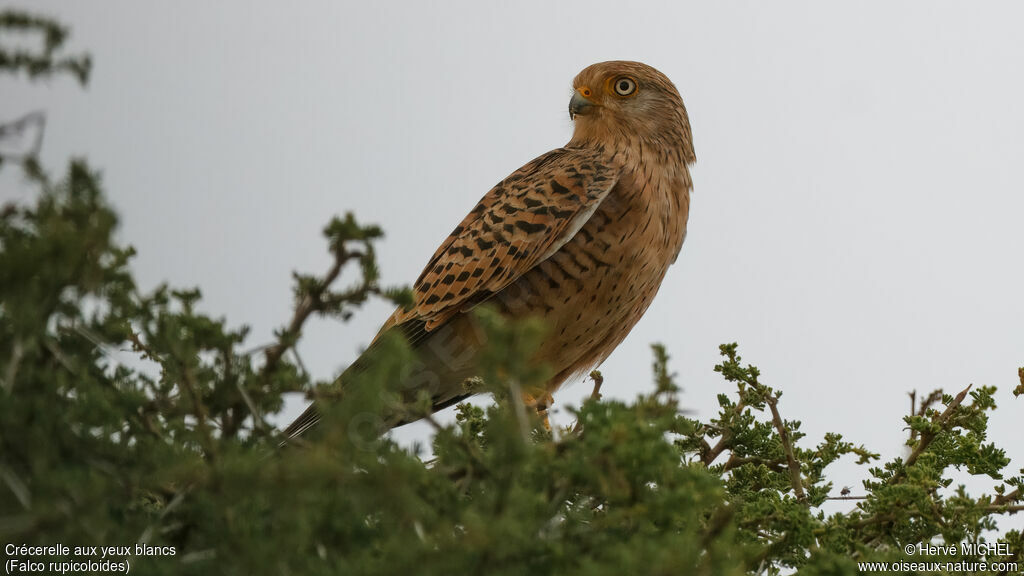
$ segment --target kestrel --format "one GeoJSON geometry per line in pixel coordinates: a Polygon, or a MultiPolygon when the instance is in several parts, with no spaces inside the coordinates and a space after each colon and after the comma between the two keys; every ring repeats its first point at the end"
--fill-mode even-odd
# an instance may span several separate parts
{"type": "MultiPolygon", "coordinates": [[[[484,302],[492,303],[502,314],[515,318],[540,315],[550,327],[534,361],[551,367],[553,375],[542,390],[525,391],[526,400],[543,412],[562,383],[601,364],[628,334],[650,305],[670,265],[675,262],[685,238],[692,184],[688,167],[695,159],[688,116],[678,91],[666,76],[644,63],[614,60],[591,65],[576,75],[568,111],[575,128],[569,143],[538,157],[504,179],[486,194],[439,247],[414,284],[415,306],[394,311],[377,336],[398,330],[409,340],[419,362],[401,389],[410,392],[429,391],[435,412],[469,396],[463,381],[474,376],[476,351],[480,348],[482,335],[470,310],[484,302]]],[[[285,430],[288,438],[303,433],[320,419],[312,406],[285,430]]],[[[389,425],[403,423],[398,416],[389,425]]]]}

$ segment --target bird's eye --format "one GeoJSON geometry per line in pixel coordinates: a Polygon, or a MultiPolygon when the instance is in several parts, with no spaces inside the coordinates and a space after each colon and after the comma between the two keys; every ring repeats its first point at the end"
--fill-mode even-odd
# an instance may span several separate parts
{"type": "Polygon", "coordinates": [[[628,96],[633,94],[637,88],[636,82],[631,78],[623,76],[614,80],[614,89],[617,94],[621,96],[628,96]]]}

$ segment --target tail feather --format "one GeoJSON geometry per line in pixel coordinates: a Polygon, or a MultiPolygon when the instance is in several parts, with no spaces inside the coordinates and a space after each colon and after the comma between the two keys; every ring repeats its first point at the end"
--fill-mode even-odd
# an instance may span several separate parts
{"type": "MultiPolygon", "coordinates": [[[[435,412],[460,402],[471,395],[462,384],[466,379],[476,375],[476,354],[480,347],[481,334],[468,316],[461,315],[444,325],[427,332],[424,321],[414,319],[389,328],[377,336],[366,351],[350,366],[342,374],[334,384],[344,394],[345,382],[366,370],[381,342],[383,334],[395,332],[404,337],[414,352],[417,364],[408,376],[395,389],[408,401],[414,400],[419,393],[426,391],[433,399],[431,411],[435,412]]],[[[284,430],[285,442],[301,436],[317,426],[322,417],[315,402],[284,430]]],[[[411,417],[407,412],[396,410],[392,413],[381,415],[388,429],[415,421],[419,417],[411,417]]]]}

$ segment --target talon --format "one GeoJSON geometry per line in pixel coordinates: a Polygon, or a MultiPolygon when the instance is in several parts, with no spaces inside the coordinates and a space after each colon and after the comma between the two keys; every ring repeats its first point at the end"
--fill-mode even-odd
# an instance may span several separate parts
{"type": "Polygon", "coordinates": [[[529,393],[523,393],[523,401],[526,406],[534,408],[541,419],[546,430],[550,431],[551,428],[548,416],[548,407],[553,404],[553,396],[548,392],[544,392],[542,395],[535,396],[529,393]]]}

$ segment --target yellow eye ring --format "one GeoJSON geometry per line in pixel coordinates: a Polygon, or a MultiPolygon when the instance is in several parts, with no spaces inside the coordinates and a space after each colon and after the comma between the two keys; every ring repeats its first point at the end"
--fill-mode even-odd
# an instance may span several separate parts
{"type": "Polygon", "coordinates": [[[633,78],[626,76],[621,76],[614,79],[612,83],[612,88],[617,95],[625,97],[635,94],[637,87],[637,83],[633,78]]]}

